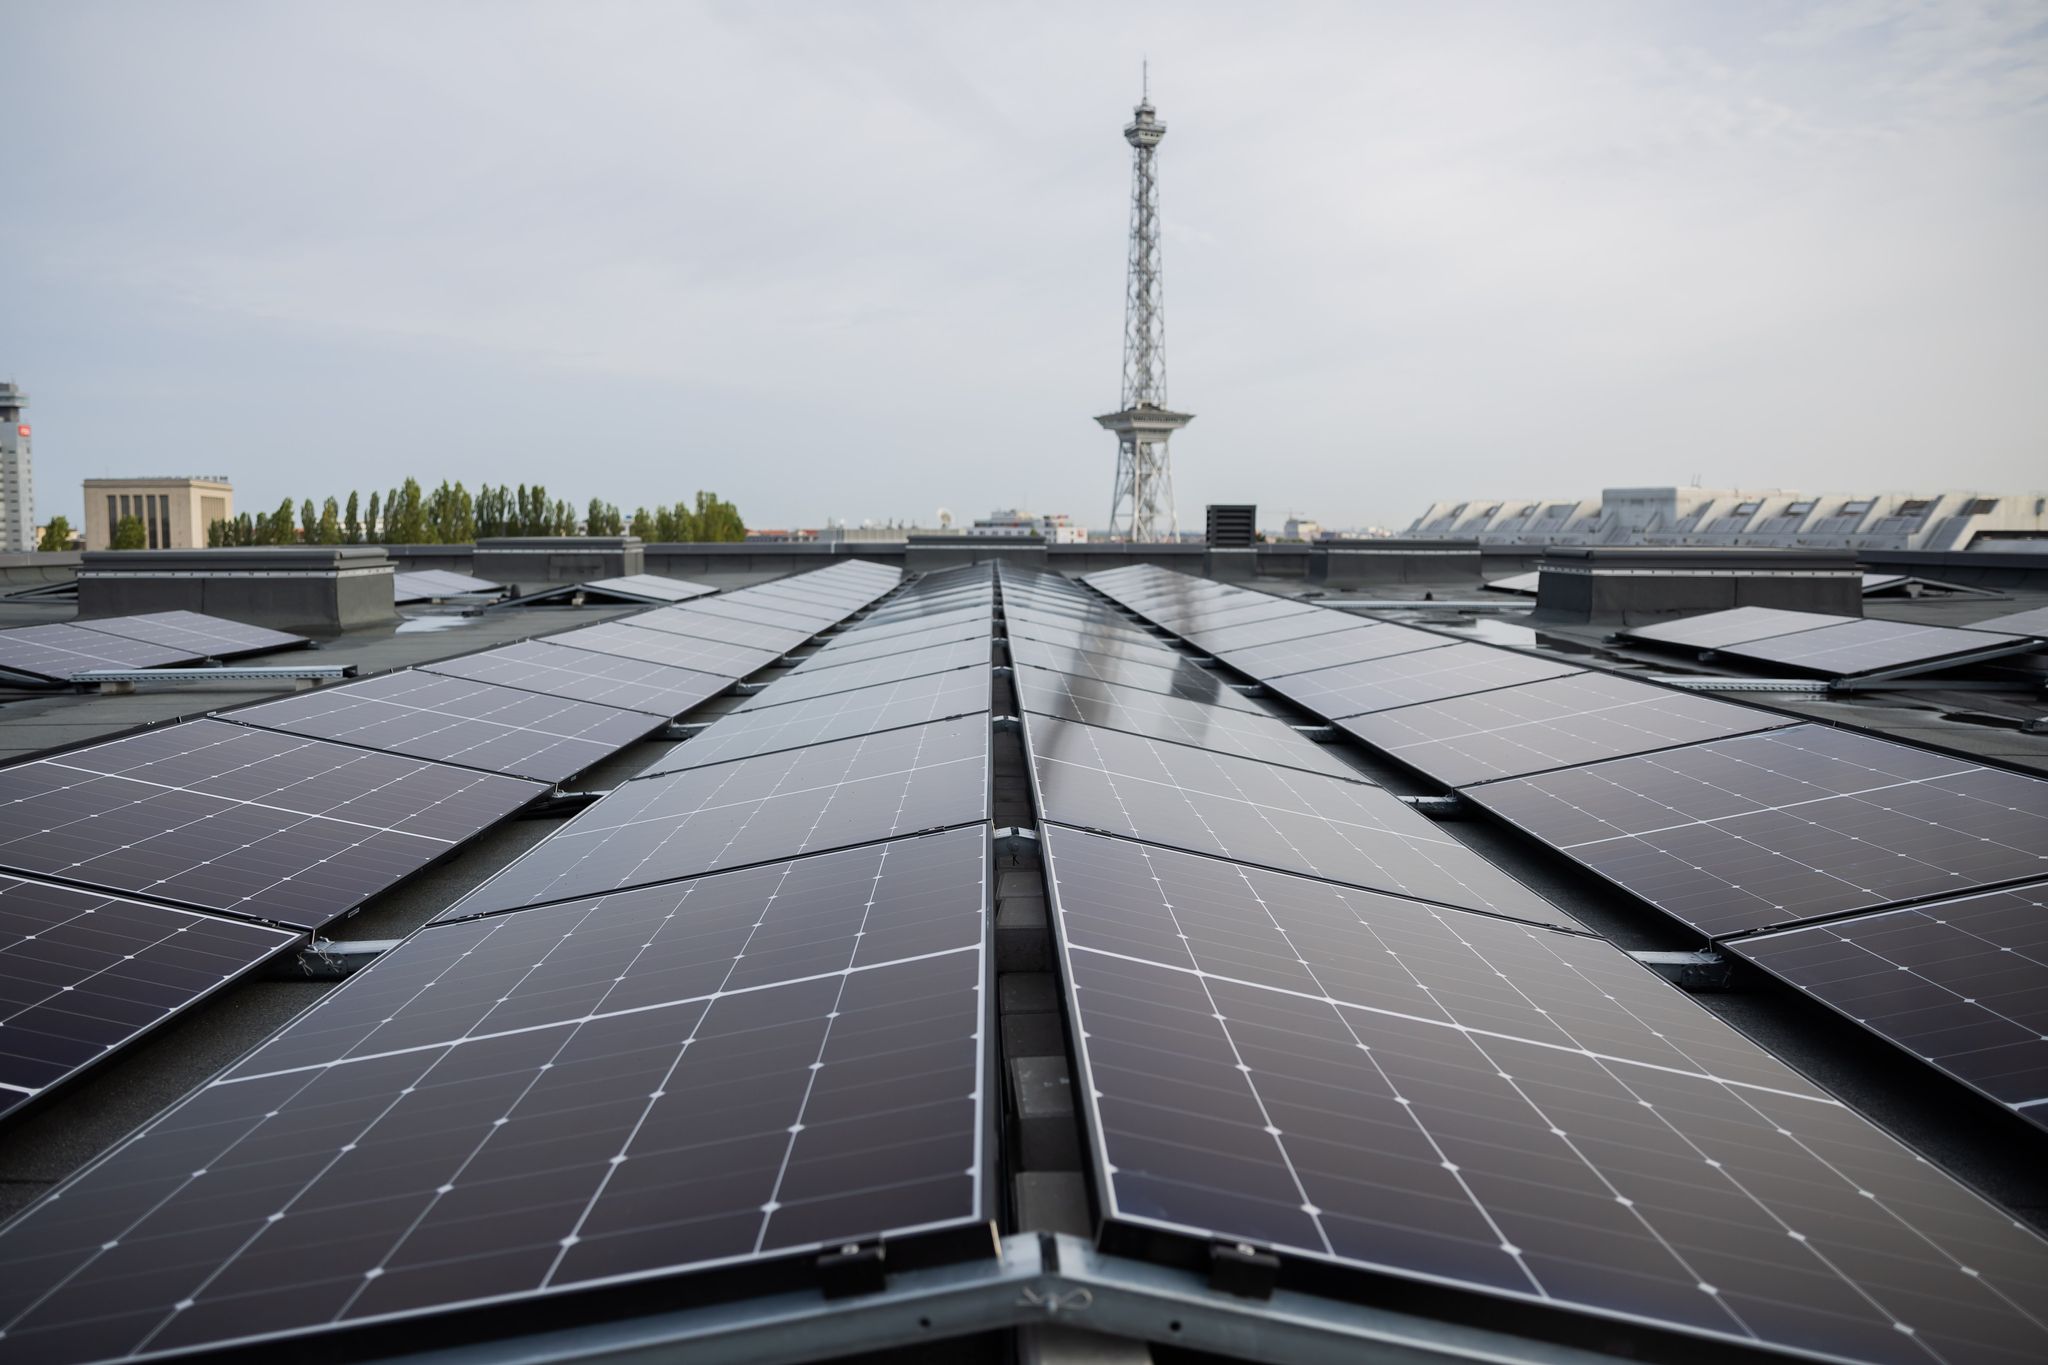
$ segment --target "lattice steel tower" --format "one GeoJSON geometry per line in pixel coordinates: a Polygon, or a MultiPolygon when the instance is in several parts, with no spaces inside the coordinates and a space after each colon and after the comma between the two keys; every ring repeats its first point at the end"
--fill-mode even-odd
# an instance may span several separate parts
{"type": "Polygon", "coordinates": [[[1121,411],[1095,418],[1100,425],[1117,435],[1119,455],[1110,522],[1112,536],[1139,541],[1175,539],[1178,532],[1168,451],[1169,436],[1194,419],[1191,414],[1168,410],[1167,401],[1156,150],[1167,129],[1157,118],[1146,91],[1123,135],[1134,151],[1134,164],[1121,401],[1121,411]]]}

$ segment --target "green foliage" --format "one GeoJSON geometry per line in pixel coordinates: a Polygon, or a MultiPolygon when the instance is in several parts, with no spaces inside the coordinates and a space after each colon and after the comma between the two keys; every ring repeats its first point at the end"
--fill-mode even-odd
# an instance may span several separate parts
{"type": "MultiPolygon", "coordinates": [[[[434,544],[463,544],[475,542],[477,535],[474,499],[460,481],[452,485],[445,480],[426,500],[424,513],[425,535],[434,544]]],[[[408,488],[417,488],[413,481],[408,480],[408,488]]]]}
{"type": "Polygon", "coordinates": [[[38,545],[39,550],[45,552],[63,551],[70,549],[73,531],[67,517],[60,515],[53,517],[45,527],[38,545]]]}
{"type": "Polygon", "coordinates": [[[300,510],[300,542],[307,544],[318,543],[318,524],[317,515],[313,501],[309,498],[303,501],[300,510]]]}
{"type": "Polygon", "coordinates": [[[486,483],[479,488],[474,501],[475,534],[478,539],[503,537],[514,534],[511,519],[513,515],[512,490],[508,485],[493,486],[486,483]]]}
{"type": "Polygon", "coordinates": [[[138,550],[146,547],[147,534],[143,519],[133,515],[120,518],[112,533],[112,540],[109,548],[115,550],[138,550]]]}
{"type": "Polygon", "coordinates": [[[343,543],[353,545],[362,543],[363,528],[361,521],[358,494],[351,490],[346,505],[342,525],[343,543]]]}
{"type": "Polygon", "coordinates": [[[339,505],[335,497],[329,496],[324,500],[315,530],[315,539],[321,545],[338,545],[344,543],[344,536],[339,505]]]}
{"type": "Polygon", "coordinates": [[[585,534],[593,536],[616,536],[625,534],[624,520],[618,507],[599,498],[591,498],[585,523],[585,534]]]}
{"type": "Polygon", "coordinates": [[[630,525],[630,534],[640,538],[644,541],[654,540],[655,520],[646,507],[642,506],[635,509],[630,525]]]}
{"type": "Polygon", "coordinates": [[[380,508],[380,495],[373,490],[368,505],[364,529],[365,542],[380,543],[383,539],[382,530],[383,525],[380,508]]]}
{"type": "Polygon", "coordinates": [[[401,488],[390,492],[385,504],[385,543],[406,545],[432,543],[422,491],[417,479],[407,478],[401,488]]]}

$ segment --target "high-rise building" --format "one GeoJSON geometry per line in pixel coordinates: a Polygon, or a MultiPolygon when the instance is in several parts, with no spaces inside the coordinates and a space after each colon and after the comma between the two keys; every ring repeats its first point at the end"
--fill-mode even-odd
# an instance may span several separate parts
{"type": "Polygon", "coordinates": [[[28,396],[13,381],[0,381],[0,552],[24,552],[36,549],[30,425],[23,418],[28,396]]]}
{"type": "Polygon", "coordinates": [[[1133,196],[1127,279],[1126,322],[1120,411],[1095,418],[1099,424],[1117,435],[1119,455],[1109,528],[1111,538],[1145,541],[1176,539],[1178,530],[1168,452],[1169,436],[1194,419],[1191,414],[1168,410],[1164,344],[1164,325],[1156,151],[1167,130],[1145,94],[1123,136],[1134,150],[1133,196]]]}

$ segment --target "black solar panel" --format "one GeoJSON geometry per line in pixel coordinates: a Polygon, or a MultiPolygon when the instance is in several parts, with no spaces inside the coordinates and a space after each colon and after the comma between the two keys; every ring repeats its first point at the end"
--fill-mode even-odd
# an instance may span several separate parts
{"type": "Polygon", "coordinates": [[[817,633],[815,627],[774,624],[703,614],[692,605],[651,611],[622,619],[619,624],[731,646],[740,646],[777,655],[793,649],[817,633]]]}
{"type": "MultiPolygon", "coordinates": [[[[988,1072],[985,831],[978,829],[421,932],[294,1022],[284,1033],[0,1234],[0,1321],[9,1355],[53,1362],[200,1348],[747,1263],[766,1263],[886,1236],[891,1267],[922,1243],[925,1257],[989,1255],[994,1181],[984,1143],[988,1072]]],[[[387,1336],[377,1354],[416,1344],[387,1336]]]]}
{"type": "Polygon", "coordinates": [[[0,631],[0,670],[56,681],[66,681],[75,674],[89,670],[151,668],[191,662],[197,657],[187,650],[135,640],[65,624],[50,624],[0,631]]]}
{"type": "Polygon", "coordinates": [[[795,673],[810,673],[964,640],[979,640],[985,648],[992,635],[992,621],[987,613],[979,610],[967,614],[965,621],[925,629],[869,631],[863,627],[834,638],[824,647],[796,666],[795,673]]]}
{"type": "Polygon", "coordinates": [[[811,611],[832,611],[835,619],[841,619],[863,608],[879,594],[850,584],[836,585],[794,580],[757,585],[745,591],[748,597],[759,600],[765,605],[773,606],[779,603],[801,607],[811,611]]]}
{"type": "Polygon", "coordinates": [[[1595,672],[1586,672],[1439,701],[1389,709],[1336,722],[1340,728],[1447,785],[1460,786],[1790,725],[1795,718],[1595,672]]]}
{"type": "Polygon", "coordinates": [[[1019,607],[1006,603],[1004,612],[1007,629],[1011,632],[1029,634],[1063,643],[1075,638],[1085,636],[1158,651],[1171,651],[1170,641],[1134,628],[1121,618],[1112,618],[1105,614],[1091,615],[1019,607]]]}
{"type": "Polygon", "coordinates": [[[729,713],[685,743],[660,756],[636,776],[647,777],[989,710],[991,674],[987,667],[972,667],[920,676],[763,709],[729,713]]]}
{"type": "Polygon", "coordinates": [[[1217,627],[1188,626],[1183,632],[1190,643],[1210,653],[1217,653],[1347,632],[1354,626],[1353,618],[1335,610],[1315,610],[1310,612],[1258,619],[1254,621],[1217,627]]]}
{"type": "Polygon", "coordinates": [[[759,670],[779,657],[780,651],[758,649],[639,628],[620,621],[591,626],[548,637],[549,644],[591,651],[735,679],[759,670]]]}
{"type": "Polygon", "coordinates": [[[983,633],[945,643],[903,652],[895,652],[829,668],[812,670],[800,668],[775,677],[763,691],[748,699],[741,711],[756,711],[903,678],[973,666],[988,667],[992,655],[989,637],[983,633]]]}
{"type": "Polygon", "coordinates": [[[1725,647],[1719,652],[1724,656],[1758,664],[1785,666],[1836,677],[1914,667],[1952,666],[1976,655],[1991,656],[2024,648],[2028,642],[2024,636],[2001,635],[1978,629],[1959,629],[1866,619],[1725,647]]]}
{"type": "Polygon", "coordinates": [[[864,620],[826,639],[818,653],[804,666],[826,666],[824,659],[855,649],[876,649],[885,641],[909,641],[898,648],[915,648],[947,638],[956,638],[963,629],[980,629],[986,632],[992,623],[992,609],[981,605],[971,605],[946,612],[883,623],[864,620]]]}
{"type": "Polygon", "coordinates": [[[772,626],[801,631],[806,639],[844,616],[837,608],[824,609],[777,599],[730,594],[696,601],[673,608],[662,609],[662,615],[679,618],[685,615],[772,626]]]}
{"type": "Polygon", "coordinates": [[[549,782],[570,777],[647,734],[663,722],[648,713],[559,698],[426,671],[403,671],[239,709],[221,717],[230,721],[549,782]]]}
{"type": "Polygon", "coordinates": [[[771,612],[816,626],[830,626],[843,620],[865,603],[861,597],[842,598],[827,585],[820,584],[813,592],[799,596],[791,589],[775,589],[757,586],[726,593],[702,605],[720,604],[752,613],[771,612]]]}
{"type": "Polygon", "coordinates": [[[1715,938],[1900,901],[2038,877],[2048,871],[2048,782],[1845,731],[1804,725],[1473,788],[1466,795],[1685,923],[1715,938]]]}
{"type": "Polygon", "coordinates": [[[2048,1245],[1603,943],[1053,830],[1046,833],[1085,1106],[1107,1247],[1163,1255],[1161,1234],[1180,1237],[1192,1262],[1218,1241],[1478,1293],[1497,1306],[1456,1311],[1459,1320],[1491,1321],[1514,1300],[1586,1312],[1716,1340],[1854,1360],[2026,1360],[2048,1350],[2048,1334],[2029,1306],[2048,1277],[2048,1245]]]}
{"type": "Polygon", "coordinates": [[[1458,642],[1443,636],[1398,625],[1353,622],[1351,629],[1266,645],[1220,651],[1217,657],[1234,668],[1253,677],[1265,680],[1336,666],[1448,647],[1458,642]]]}
{"type": "Polygon", "coordinates": [[[196,658],[227,658],[304,646],[310,642],[304,637],[190,611],[174,610],[161,612],[76,622],[82,628],[180,650],[196,658]]]}
{"type": "Polygon", "coordinates": [[[913,597],[898,598],[878,608],[865,619],[868,624],[883,625],[942,615],[968,608],[990,613],[994,605],[994,593],[985,587],[975,589],[913,597]]]}
{"type": "Polygon", "coordinates": [[[1583,672],[1574,665],[1479,644],[1457,643],[1445,648],[1344,665],[1266,680],[1268,686],[1313,712],[1333,719],[1583,672]]]}
{"type": "Polygon", "coordinates": [[[2011,635],[2032,637],[2038,639],[2048,639],[2048,606],[1999,616],[1972,624],[1968,629],[1989,631],[2011,635]]]}
{"type": "Polygon", "coordinates": [[[1067,825],[1133,837],[1166,846],[1537,922],[1576,926],[1576,922],[1378,787],[1030,714],[1025,721],[1042,817],[1067,825]]]}
{"type": "Polygon", "coordinates": [[[393,577],[394,596],[398,604],[483,593],[494,594],[502,591],[501,585],[470,576],[441,570],[396,572],[393,577]]]}
{"type": "Polygon", "coordinates": [[[642,573],[589,581],[583,587],[607,593],[653,601],[676,602],[712,593],[716,590],[706,585],[666,576],[642,573]]]}
{"type": "Polygon", "coordinates": [[[1082,650],[1107,658],[1125,660],[1155,667],[1170,668],[1187,658],[1164,643],[1135,638],[1120,632],[1102,631],[1093,628],[1069,629],[1027,621],[1014,621],[1006,626],[1009,638],[1024,639],[1066,650],[1082,650]]]}
{"type": "Polygon", "coordinates": [[[988,818],[989,722],[985,716],[971,716],[624,783],[442,916],[454,919],[819,852],[988,818]]]}
{"type": "Polygon", "coordinates": [[[322,925],[425,865],[541,794],[540,784],[213,721],[196,720],[0,769],[0,866],[306,928],[322,925]]]}
{"type": "Polygon", "coordinates": [[[1067,674],[1024,666],[1016,668],[1013,679],[1018,707],[1036,713],[1354,780],[1360,774],[1332,754],[1328,747],[1309,740],[1280,719],[1067,674]]]}
{"type": "Polygon", "coordinates": [[[1635,640],[1701,650],[1714,650],[1733,645],[1839,624],[1844,618],[1826,614],[1747,606],[1627,629],[1623,634],[1635,640]]]}
{"type": "Polygon", "coordinates": [[[2022,887],[1850,918],[1733,941],[1728,949],[1910,1053],[2038,1124],[2048,1127],[2048,881],[2022,887]]]}
{"type": "Polygon", "coordinates": [[[0,876],[0,1115],[42,1093],[299,941],[297,934],[37,881],[0,876]]]}
{"type": "Polygon", "coordinates": [[[1310,616],[1324,613],[1326,609],[1307,603],[1255,592],[1218,600],[1212,604],[1197,603],[1181,608],[1163,609],[1147,604],[1145,613],[1182,634],[1201,630],[1213,630],[1294,616],[1310,616]]]}
{"type": "Polygon", "coordinates": [[[732,686],[730,678],[530,640],[481,653],[424,665],[423,671],[499,684],[541,694],[599,703],[665,717],[677,715],[732,686]]]}
{"type": "Polygon", "coordinates": [[[1180,658],[1169,668],[1120,657],[1063,647],[1013,635],[1006,647],[1014,665],[1031,666],[1211,704],[1265,716],[1270,712],[1229,685],[1227,676],[1180,658]]]}

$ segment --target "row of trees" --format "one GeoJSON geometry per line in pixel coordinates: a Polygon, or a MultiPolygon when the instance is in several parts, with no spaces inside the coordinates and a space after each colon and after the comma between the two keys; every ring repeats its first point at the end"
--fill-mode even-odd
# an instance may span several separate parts
{"type": "MultiPolygon", "coordinates": [[[[381,495],[373,490],[366,507],[354,491],[343,504],[331,495],[317,508],[310,498],[296,506],[288,498],[273,512],[213,521],[208,530],[209,547],[300,544],[464,544],[484,538],[530,536],[618,535],[627,533],[627,520],[616,505],[593,498],[582,517],[568,500],[550,499],[543,485],[483,486],[473,495],[458,481],[425,492],[417,480],[408,478],[403,485],[381,495]]],[[[734,504],[700,490],[693,505],[679,501],[671,507],[637,508],[631,519],[631,533],[650,541],[737,541],[745,538],[745,526],[734,504]]],[[[116,530],[114,548],[141,548],[120,543],[125,524],[116,530]]]]}

